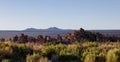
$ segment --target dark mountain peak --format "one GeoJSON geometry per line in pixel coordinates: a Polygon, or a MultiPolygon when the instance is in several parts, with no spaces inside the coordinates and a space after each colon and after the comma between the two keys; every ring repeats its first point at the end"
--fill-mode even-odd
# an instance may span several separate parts
{"type": "Polygon", "coordinates": [[[46,30],[62,30],[56,27],[51,27],[46,30]]]}
{"type": "Polygon", "coordinates": [[[37,30],[34,28],[27,28],[27,30],[37,30]]]}
{"type": "Polygon", "coordinates": [[[35,31],[39,29],[32,28],[28,28],[24,30],[27,31],[35,31]]]}
{"type": "Polygon", "coordinates": [[[44,31],[43,30],[47,31],[45,30],[50,31],[56,31],[63,30],[56,27],[51,27],[47,29],[42,29],[30,28],[25,29],[24,31],[42,31],[40,30],[44,31]]]}

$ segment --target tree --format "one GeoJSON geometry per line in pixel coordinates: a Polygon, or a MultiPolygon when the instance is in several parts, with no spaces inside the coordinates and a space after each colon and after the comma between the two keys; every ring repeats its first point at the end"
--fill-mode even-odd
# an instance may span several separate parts
{"type": "Polygon", "coordinates": [[[57,40],[57,42],[62,42],[63,39],[62,38],[59,33],[56,38],[57,40]]]}
{"type": "Polygon", "coordinates": [[[16,42],[18,41],[18,37],[17,34],[14,38],[13,36],[13,41],[16,42]]]}
{"type": "Polygon", "coordinates": [[[19,38],[19,42],[21,43],[25,43],[28,42],[28,36],[23,34],[23,32],[19,38]]]}
{"type": "Polygon", "coordinates": [[[44,37],[42,35],[38,35],[37,37],[37,41],[43,43],[44,41],[44,37]]]}

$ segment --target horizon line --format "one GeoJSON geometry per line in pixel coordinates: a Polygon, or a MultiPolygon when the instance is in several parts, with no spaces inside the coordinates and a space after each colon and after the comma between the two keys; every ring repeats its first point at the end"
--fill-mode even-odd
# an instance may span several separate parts
{"type": "MultiPolygon", "coordinates": [[[[61,29],[61,30],[79,30],[80,28],[76,29],[75,28],[70,28],[70,29],[69,28],[49,27],[48,28],[34,28],[34,27],[30,27],[30,28],[24,28],[24,29],[0,29],[0,31],[23,31],[28,29],[36,29],[36,30],[40,30],[41,29],[42,30],[50,29],[51,28],[61,29]]],[[[103,28],[103,29],[85,29],[85,28],[83,28],[84,30],[120,30],[120,29],[115,28],[115,29],[110,29],[110,28],[103,28]]],[[[82,28],[82,27],[81,27],[82,28]]]]}

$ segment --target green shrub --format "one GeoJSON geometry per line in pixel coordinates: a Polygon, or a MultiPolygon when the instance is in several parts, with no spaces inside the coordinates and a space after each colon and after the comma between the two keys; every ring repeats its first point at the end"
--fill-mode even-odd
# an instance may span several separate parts
{"type": "Polygon", "coordinates": [[[108,51],[107,56],[107,62],[120,62],[120,49],[114,48],[116,49],[110,49],[112,50],[108,51]]]}
{"type": "Polygon", "coordinates": [[[4,50],[5,51],[4,54],[9,55],[11,55],[13,51],[11,47],[9,46],[10,47],[5,47],[4,50]]]}
{"type": "Polygon", "coordinates": [[[12,46],[13,50],[12,59],[14,59],[16,61],[22,61],[20,60],[24,61],[27,60],[25,59],[28,54],[30,54],[30,52],[28,48],[29,47],[27,47],[23,44],[24,45],[17,44],[19,45],[14,45],[12,46]]]}
{"type": "Polygon", "coordinates": [[[84,50],[82,54],[82,59],[84,60],[86,56],[86,55],[91,54],[99,55],[99,53],[100,53],[98,48],[94,47],[89,47],[85,49],[84,50]]]}
{"type": "Polygon", "coordinates": [[[78,44],[71,44],[70,46],[69,44],[67,48],[71,55],[75,55],[76,56],[81,57],[82,49],[82,47],[78,44]]]}
{"type": "Polygon", "coordinates": [[[59,55],[61,50],[63,50],[67,48],[66,45],[62,44],[58,44],[54,46],[55,52],[59,55]]]}
{"type": "Polygon", "coordinates": [[[3,59],[2,62],[11,62],[11,60],[9,59],[3,59]]]}
{"type": "Polygon", "coordinates": [[[98,43],[96,42],[85,42],[81,45],[88,47],[97,47],[98,45],[98,43]]]}
{"type": "Polygon", "coordinates": [[[95,54],[90,54],[86,55],[84,62],[95,62],[96,57],[95,54]]]}
{"type": "Polygon", "coordinates": [[[83,54],[83,58],[84,62],[105,62],[106,60],[105,54],[103,53],[96,54],[94,51],[94,53],[92,52],[84,52],[83,54]]]}
{"type": "MultiPolygon", "coordinates": [[[[33,46],[37,46],[38,47],[31,48],[31,46],[26,44],[22,44],[11,42],[13,43],[9,42],[0,42],[0,62],[12,62],[16,61],[17,62],[48,62],[48,61],[53,59],[54,57],[58,57],[57,60],[59,60],[61,62],[75,62],[73,61],[82,62],[80,61],[85,62],[120,62],[120,51],[119,46],[120,48],[120,42],[84,42],[69,44],[58,44],[52,43],[38,44],[32,43],[33,46]],[[39,47],[41,48],[38,48],[39,47]]],[[[57,62],[56,60],[55,62],[57,62]]]]}
{"type": "Polygon", "coordinates": [[[80,52],[81,49],[80,49],[78,45],[69,45],[68,47],[61,50],[59,56],[60,54],[60,58],[59,59],[63,61],[68,61],[77,60],[81,60],[79,58],[81,57],[80,52]]]}
{"type": "Polygon", "coordinates": [[[56,54],[55,50],[55,46],[54,45],[50,45],[48,46],[44,46],[41,50],[42,54],[45,55],[49,55],[56,54]]]}
{"type": "Polygon", "coordinates": [[[39,61],[40,62],[49,62],[48,58],[46,57],[41,57],[39,61]]]}
{"type": "Polygon", "coordinates": [[[96,60],[96,62],[105,62],[106,61],[106,57],[104,56],[107,56],[103,53],[99,53],[101,54],[97,55],[96,60]]]}
{"type": "Polygon", "coordinates": [[[31,55],[28,55],[26,59],[27,61],[28,62],[39,62],[40,59],[40,55],[38,54],[33,53],[35,54],[31,55]]]}

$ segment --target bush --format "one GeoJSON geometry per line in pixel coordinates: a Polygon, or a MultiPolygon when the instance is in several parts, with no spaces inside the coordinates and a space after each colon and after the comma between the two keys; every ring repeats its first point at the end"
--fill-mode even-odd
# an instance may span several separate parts
{"type": "Polygon", "coordinates": [[[98,45],[98,43],[96,42],[85,42],[81,45],[88,47],[97,47],[98,45]]]}
{"type": "Polygon", "coordinates": [[[97,53],[89,52],[84,52],[83,54],[84,62],[105,62],[106,61],[105,54],[103,53],[95,54],[97,53]]]}
{"type": "Polygon", "coordinates": [[[66,61],[79,60],[81,60],[79,58],[81,57],[80,52],[81,49],[76,45],[77,46],[73,45],[69,45],[68,47],[60,51],[60,55],[59,53],[60,57],[59,60],[66,61]]]}
{"type": "Polygon", "coordinates": [[[5,47],[4,50],[6,55],[11,55],[12,53],[12,49],[9,45],[9,47],[5,47]]]}
{"type": "Polygon", "coordinates": [[[99,55],[99,53],[100,53],[98,48],[94,47],[89,47],[85,49],[84,50],[82,54],[82,59],[84,60],[86,56],[86,55],[91,54],[99,55]]]}
{"type": "Polygon", "coordinates": [[[11,60],[9,59],[3,59],[2,62],[11,62],[11,60]]]}
{"type": "Polygon", "coordinates": [[[84,62],[95,62],[96,58],[95,60],[96,57],[95,54],[90,54],[86,55],[84,62]]]}
{"type": "Polygon", "coordinates": [[[113,49],[109,51],[108,50],[107,57],[107,62],[120,62],[120,49],[114,48],[116,49],[113,49]]]}
{"type": "Polygon", "coordinates": [[[96,56],[96,62],[105,62],[106,60],[105,54],[104,53],[100,53],[100,54],[96,56]]]}
{"type": "Polygon", "coordinates": [[[63,44],[58,44],[54,46],[55,52],[59,55],[61,50],[63,50],[67,48],[67,46],[63,44]]]}
{"type": "Polygon", "coordinates": [[[29,48],[24,45],[26,44],[17,44],[12,46],[13,50],[13,55],[12,53],[11,59],[12,59],[16,61],[25,61],[27,59],[25,59],[28,54],[30,54],[30,52],[29,48]]]}
{"type": "Polygon", "coordinates": [[[48,58],[46,57],[41,57],[39,61],[40,62],[49,62],[48,58]]]}
{"type": "Polygon", "coordinates": [[[27,61],[28,62],[39,62],[40,59],[40,55],[38,54],[33,53],[35,54],[31,55],[28,55],[26,59],[27,61]]]}
{"type": "Polygon", "coordinates": [[[56,47],[54,45],[50,45],[48,46],[44,46],[41,50],[42,54],[44,55],[55,54],[56,53],[54,48],[56,47]]]}
{"type": "Polygon", "coordinates": [[[26,46],[28,44],[23,44],[13,43],[9,42],[9,43],[0,42],[0,62],[48,62],[50,60],[54,62],[57,62],[59,59],[59,62],[73,62],[71,61],[76,62],[120,62],[120,42],[97,42],[99,43],[95,42],[84,42],[69,44],[56,44],[50,43],[42,45],[44,44],[34,44],[34,43],[31,45],[36,46],[38,46],[36,47],[35,46],[35,50],[34,48],[29,48],[31,47],[30,45],[26,46]],[[36,48],[38,47],[39,47],[41,48],[36,48]]]}
{"type": "Polygon", "coordinates": [[[82,48],[79,44],[71,44],[70,46],[69,44],[67,48],[71,55],[78,56],[80,58],[81,58],[82,48]]]}
{"type": "Polygon", "coordinates": [[[48,45],[50,46],[45,46],[41,49],[41,53],[43,57],[44,56],[48,58],[50,61],[51,59],[53,54],[56,54],[55,47],[54,45],[48,45]]]}

